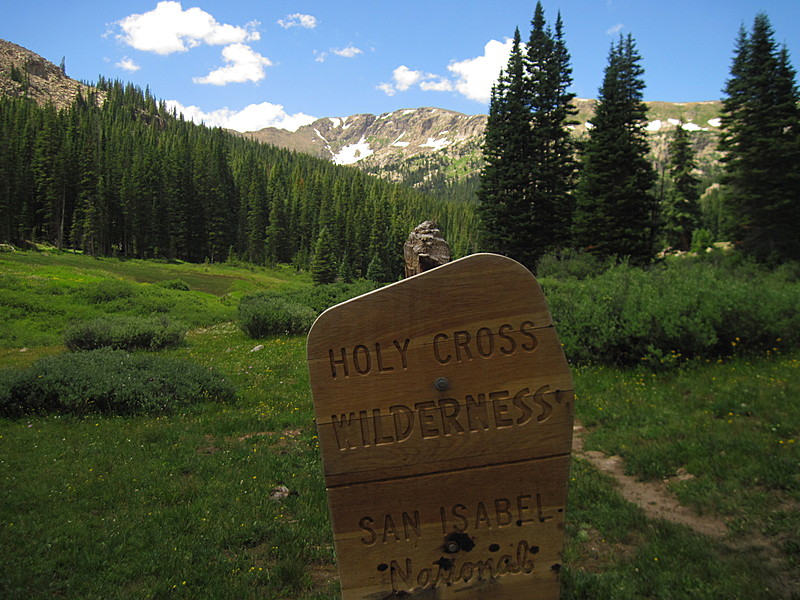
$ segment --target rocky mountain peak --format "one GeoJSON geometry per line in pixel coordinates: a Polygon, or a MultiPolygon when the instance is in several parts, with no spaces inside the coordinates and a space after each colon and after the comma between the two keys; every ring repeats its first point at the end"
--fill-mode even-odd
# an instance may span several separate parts
{"type": "Polygon", "coordinates": [[[373,167],[396,161],[399,155],[409,156],[432,153],[448,148],[454,149],[467,142],[472,142],[481,136],[486,124],[486,115],[467,115],[439,108],[426,107],[415,109],[403,109],[379,115],[361,114],[344,117],[323,118],[300,128],[293,133],[271,128],[243,134],[251,138],[315,155],[341,165],[360,163],[373,167]]]}
{"type": "MultiPolygon", "coordinates": [[[[411,185],[421,190],[437,190],[461,182],[474,190],[476,178],[483,165],[482,147],[487,115],[467,115],[439,108],[424,107],[416,109],[402,109],[379,115],[364,114],[320,119],[293,132],[270,128],[242,135],[267,143],[320,157],[341,165],[351,165],[386,179],[411,185]]],[[[653,160],[661,167],[665,162],[671,132],[683,122],[683,127],[691,133],[702,171],[710,170],[718,159],[715,140],[719,130],[721,102],[700,102],[684,103],[648,102],[648,123],[644,125],[650,143],[653,160]]],[[[570,128],[575,138],[585,137],[592,126],[591,122],[597,102],[592,99],[575,99],[576,115],[570,128]]]]}
{"type": "Polygon", "coordinates": [[[81,91],[85,96],[90,87],[66,76],[62,69],[39,55],[19,45],[0,39],[0,95],[14,97],[29,97],[41,105],[51,104],[60,109],[69,106],[81,91]]]}

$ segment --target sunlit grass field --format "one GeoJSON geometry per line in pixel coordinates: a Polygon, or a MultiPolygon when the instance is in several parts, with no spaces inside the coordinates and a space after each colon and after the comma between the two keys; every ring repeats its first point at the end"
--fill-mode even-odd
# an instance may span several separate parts
{"type": "MultiPolygon", "coordinates": [[[[19,253],[0,257],[0,367],[23,369],[44,355],[66,352],[60,338],[67,323],[104,314],[163,314],[187,324],[189,331],[183,345],[157,354],[195,362],[222,374],[239,392],[236,402],[200,403],[170,414],[127,416],[33,416],[0,420],[0,598],[272,598],[325,599],[340,596],[302,336],[249,339],[235,324],[237,299],[245,293],[271,289],[298,289],[311,283],[287,267],[275,270],[207,265],[177,265],[55,254],[19,253]],[[188,284],[189,292],[158,285],[177,278],[188,284]],[[120,282],[110,300],[99,282],[120,282]]],[[[623,499],[614,481],[576,455],[571,473],[562,592],[563,599],[737,599],[798,598],[800,509],[800,354],[776,351],[755,356],[736,348],[738,354],[718,361],[695,360],[671,370],[621,369],[597,366],[576,368],[577,417],[587,429],[585,448],[622,456],[629,474],[650,481],[670,480],[669,487],[685,506],[726,523],[729,531],[719,538],[701,535],[684,526],[648,518],[642,508],[623,499]],[[692,477],[674,479],[681,468],[692,477]]]]}

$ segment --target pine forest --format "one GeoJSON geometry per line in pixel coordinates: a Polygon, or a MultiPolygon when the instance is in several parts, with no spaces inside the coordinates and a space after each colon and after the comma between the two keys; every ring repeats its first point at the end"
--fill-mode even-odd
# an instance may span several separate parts
{"type": "Polygon", "coordinates": [[[405,185],[391,183],[371,173],[249,140],[233,132],[196,125],[171,112],[147,90],[102,78],[67,109],[40,106],[26,98],[0,97],[0,242],[21,245],[43,243],[96,255],[204,262],[241,261],[257,265],[291,264],[313,273],[315,282],[366,277],[380,281],[395,281],[402,273],[402,245],[412,228],[424,220],[437,221],[456,258],[483,249],[515,258],[536,272],[539,261],[548,254],[577,251],[640,265],[650,264],[659,251],[690,251],[724,239],[760,261],[774,264],[799,259],[797,194],[800,187],[800,97],[787,49],[778,44],[766,14],[757,14],[750,32],[742,28],[735,43],[730,77],[725,86],[718,150],[722,156],[714,187],[704,180],[701,188],[713,192],[702,204],[692,139],[680,125],[665,148],[667,156],[656,158],[646,135],[645,73],[632,35],[612,42],[590,127],[582,138],[569,133],[576,114],[570,60],[560,13],[550,27],[538,2],[526,43],[516,29],[508,63],[493,87],[483,142],[480,180],[460,183],[446,180],[443,160],[432,154],[386,169],[413,175],[405,185]]]}
{"type": "Polygon", "coordinates": [[[309,268],[321,237],[329,238],[327,261],[331,261],[355,277],[365,276],[370,263],[376,263],[381,280],[394,281],[402,272],[402,245],[412,228],[426,218],[438,221],[458,256],[475,250],[473,212],[471,205],[437,198],[329,162],[244,139],[222,129],[212,129],[182,121],[147,91],[116,81],[100,80],[88,97],[81,97],[67,110],[39,106],[27,99],[0,98],[0,195],[0,241],[24,245],[31,242],[81,250],[93,255],[220,262],[238,260],[260,265],[291,263],[302,269],[309,268]]]}

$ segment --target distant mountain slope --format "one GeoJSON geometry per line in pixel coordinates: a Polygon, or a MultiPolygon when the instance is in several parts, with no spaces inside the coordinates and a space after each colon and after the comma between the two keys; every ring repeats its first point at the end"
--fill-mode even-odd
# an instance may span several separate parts
{"type": "MultiPolygon", "coordinates": [[[[478,176],[483,164],[481,148],[487,115],[467,115],[440,108],[425,107],[398,110],[380,115],[364,114],[320,119],[293,132],[272,128],[239,134],[245,137],[328,160],[341,165],[353,165],[369,173],[450,199],[472,200],[478,185],[478,176]]],[[[27,96],[41,105],[49,103],[61,109],[72,103],[79,92],[86,95],[91,87],[66,76],[62,69],[32,51],[7,41],[0,39],[0,95],[15,97],[27,96]]],[[[716,149],[721,101],[684,103],[649,102],[649,132],[654,163],[659,169],[664,165],[669,134],[682,119],[691,132],[698,156],[700,176],[711,180],[719,159],[716,149]]],[[[579,139],[587,134],[596,100],[576,99],[576,124],[571,126],[579,139]]]]}
{"type": "MultiPolygon", "coordinates": [[[[379,115],[364,114],[320,119],[293,132],[272,128],[244,133],[246,137],[330,160],[338,164],[350,164],[387,179],[404,183],[429,191],[461,185],[465,194],[473,193],[476,186],[475,179],[483,164],[481,149],[487,115],[467,115],[443,109],[426,107],[415,109],[405,109],[379,115]]],[[[660,167],[666,158],[666,149],[670,133],[683,119],[686,129],[692,132],[702,174],[708,174],[717,163],[716,139],[719,128],[721,101],[685,103],[648,102],[650,122],[647,126],[655,164],[660,167]]],[[[578,99],[574,102],[579,110],[572,128],[576,137],[580,138],[588,134],[596,100],[578,99]]]]}
{"type": "Polygon", "coordinates": [[[29,97],[41,105],[52,104],[59,109],[69,106],[80,92],[85,95],[90,87],[67,76],[62,69],[39,55],[23,47],[8,41],[0,39],[0,95],[14,97],[29,97]]]}

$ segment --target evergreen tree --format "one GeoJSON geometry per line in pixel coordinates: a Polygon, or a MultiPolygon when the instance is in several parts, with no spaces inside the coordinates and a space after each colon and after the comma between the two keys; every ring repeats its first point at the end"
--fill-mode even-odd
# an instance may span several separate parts
{"type": "Polygon", "coordinates": [[[346,283],[350,283],[356,280],[359,277],[349,251],[345,251],[345,252],[339,265],[337,276],[339,280],[346,283]]]}
{"type": "Polygon", "coordinates": [[[650,191],[655,179],[653,168],[647,157],[649,148],[644,127],[647,115],[647,108],[643,101],[643,71],[633,39],[630,35],[612,44],[602,86],[583,156],[583,168],[577,192],[577,204],[573,231],[576,243],[601,256],[629,257],[634,263],[642,264],[650,261],[654,253],[654,243],[657,203],[650,191]]]}
{"type": "Polygon", "coordinates": [[[140,258],[162,256],[195,262],[204,260],[225,261],[232,250],[239,259],[263,263],[267,242],[274,243],[273,260],[293,263],[299,268],[308,269],[321,229],[327,224],[334,251],[336,272],[346,251],[352,258],[356,277],[364,273],[375,249],[394,280],[398,271],[400,238],[415,224],[432,217],[452,226],[454,247],[471,250],[470,231],[475,219],[470,205],[446,203],[330,162],[272,147],[184,121],[148,94],[132,85],[102,80],[97,84],[106,98],[101,109],[96,105],[97,95],[79,96],[69,109],[41,108],[29,98],[0,98],[0,238],[0,242],[44,241],[63,246],[71,243],[99,255],[117,254],[140,258]]]}
{"type": "Polygon", "coordinates": [[[684,128],[684,124],[682,120],[674,131],[669,146],[669,171],[671,178],[671,185],[662,207],[662,229],[668,246],[687,252],[691,245],[692,233],[699,225],[700,217],[698,179],[694,173],[696,166],[695,156],[688,133],[684,128]]]}
{"type": "Polygon", "coordinates": [[[732,212],[736,226],[732,234],[745,251],[762,260],[800,259],[800,208],[797,203],[800,184],[800,96],[795,82],[796,74],[790,63],[787,48],[777,46],[767,14],[761,13],[756,16],[750,35],[742,27],[739,32],[729,78],[724,89],[722,132],[719,147],[724,153],[725,174],[723,180],[726,193],[726,201],[732,212]]]}
{"type": "Polygon", "coordinates": [[[315,247],[315,252],[310,267],[312,279],[315,285],[325,284],[334,282],[336,278],[339,266],[335,251],[335,245],[332,237],[325,227],[320,232],[315,247]]]}
{"type": "Polygon", "coordinates": [[[526,91],[524,83],[524,67],[519,30],[514,35],[512,48],[507,68],[500,75],[491,92],[489,113],[485,131],[484,152],[485,164],[480,177],[481,183],[478,193],[483,245],[485,249],[518,259],[523,259],[526,236],[518,229],[527,225],[526,220],[529,216],[527,196],[528,190],[528,144],[530,132],[530,117],[527,106],[526,91]]]}
{"type": "Polygon", "coordinates": [[[566,91],[571,83],[570,57],[563,39],[563,24],[559,13],[555,33],[547,26],[541,2],[537,2],[526,52],[522,51],[519,29],[515,31],[509,61],[492,90],[484,146],[485,167],[482,171],[478,195],[483,245],[486,249],[513,257],[532,269],[544,252],[568,243],[572,218],[575,165],[573,144],[566,127],[575,111],[572,102],[574,95],[566,91]]]}
{"type": "Polygon", "coordinates": [[[380,283],[388,283],[394,279],[383,259],[380,253],[375,253],[367,268],[366,275],[366,279],[380,283]]]}
{"type": "Polygon", "coordinates": [[[574,143],[567,126],[577,111],[572,103],[575,95],[567,90],[572,83],[570,59],[563,37],[563,23],[559,12],[557,16],[554,34],[547,28],[541,3],[537,3],[531,35],[527,50],[527,79],[531,118],[530,199],[532,213],[529,251],[537,261],[546,251],[568,245],[571,238],[571,228],[574,205],[573,191],[575,186],[576,165],[574,143]]]}

